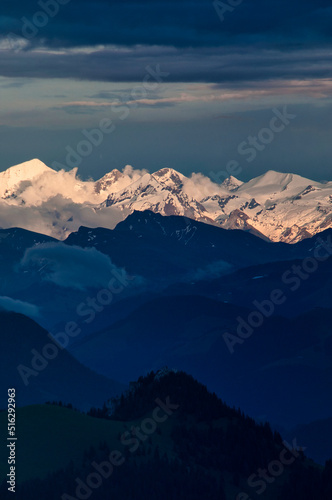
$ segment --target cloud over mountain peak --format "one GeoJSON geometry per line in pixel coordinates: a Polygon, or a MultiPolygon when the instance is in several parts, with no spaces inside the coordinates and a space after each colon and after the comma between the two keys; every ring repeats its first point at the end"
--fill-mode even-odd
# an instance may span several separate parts
{"type": "Polygon", "coordinates": [[[297,175],[270,171],[245,183],[231,176],[220,185],[200,173],[193,173],[189,178],[171,168],[163,168],[151,174],[146,170],[137,170],[128,165],[121,171],[115,169],[104,175],[100,180],[80,181],[76,168],[68,172],[64,170],[55,171],[36,159],[12,167],[0,174],[0,202],[1,208],[0,225],[4,228],[16,226],[50,235],[62,240],[80,226],[112,228],[135,210],[141,211],[150,210],[163,215],[177,215],[230,229],[240,229],[263,235],[272,241],[281,241],[293,243],[332,226],[332,182],[318,183],[297,175]]]}

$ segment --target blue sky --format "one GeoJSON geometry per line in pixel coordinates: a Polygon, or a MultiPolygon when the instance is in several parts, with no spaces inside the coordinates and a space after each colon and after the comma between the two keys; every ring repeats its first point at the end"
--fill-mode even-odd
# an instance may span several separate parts
{"type": "Polygon", "coordinates": [[[27,3],[13,0],[2,4],[0,20],[0,86],[1,104],[0,121],[1,169],[37,156],[50,166],[56,162],[70,168],[66,158],[69,148],[75,151],[91,130],[98,129],[103,120],[112,120],[112,131],[79,162],[79,175],[97,178],[113,168],[121,169],[127,164],[152,171],[168,166],[187,174],[200,171],[208,175],[224,170],[231,160],[241,165],[239,178],[246,180],[269,169],[297,173],[319,180],[331,180],[331,104],[332,86],[331,63],[332,8],[327,1],[293,1],[227,0],[218,4],[208,1],[135,1],[41,0],[27,3]],[[275,109],[283,110],[285,106],[295,118],[269,142],[258,149],[253,162],[239,152],[239,145],[268,128],[275,109]]]}

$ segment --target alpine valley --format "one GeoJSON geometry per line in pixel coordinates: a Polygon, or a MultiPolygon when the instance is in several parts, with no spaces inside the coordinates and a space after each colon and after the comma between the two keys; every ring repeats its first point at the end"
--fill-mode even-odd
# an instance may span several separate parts
{"type": "MultiPolygon", "coordinates": [[[[167,167],[152,174],[126,166],[123,171],[113,170],[98,180],[80,181],[76,171],[56,171],[35,159],[0,172],[0,363],[3,375],[0,384],[0,410],[7,410],[7,387],[15,387],[19,443],[17,461],[23,464],[17,485],[18,500],[88,498],[93,489],[91,477],[107,479],[113,450],[123,458],[124,467],[115,466],[113,478],[94,490],[94,498],[197,500],[203,498],[234,500],[258,499],[262,488],[268,488],[265,498],[272,500],[327,500],[331,499],[332,405],[330,397],[332,378],[332,182],[320,183],[295,175],[271,171],[244,184],[232,176],[219,184],[198,173],[189,178],[167,167]],[[265,482],[254,472],[280,462],[278,458],[288,456],[284,474],[268,476],[265,482]],[[150,416],[158,415],[158,424],[150,416]]],[[[6,486],[6,447],[0,449],[0,498],[12,498],[6,486]]],[[[0,411],[0,425],[7,428],[6,411],[0,411]]]]}

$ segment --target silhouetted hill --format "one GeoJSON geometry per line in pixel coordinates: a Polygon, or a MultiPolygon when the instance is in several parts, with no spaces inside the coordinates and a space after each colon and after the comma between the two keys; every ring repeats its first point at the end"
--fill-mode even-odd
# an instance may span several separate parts
{"type": "MultiPolygon", "coordinates": [[[[37,499],[42,500],[69,499],[92,496],[98,500],[115,499],[155,500],[171,498],[175,500],[198,500],[205,497],[214,500],[252,499],[265,498],[271,500],[295,499],[316,500],[330,500],[332,463],[328,462],[324,470],[305,458],[300,444],[295,438],[288,444],[266,424],[258,424],[239,410],[232,409],[190,376],[184,373],[164,369],[139,378],[125,395],[113,400],[111,415],[105,419],[88,417],[72,410],[56,406],[43,406],[20,409],[18,414],[22,422],[20,437],[20,464],[30,461],[19,482],[16,498],[20,500],[37,499]],[[43,445],[33,430],[40,424],[45,437],[43,445]],[[53,432],[45,432],[48,424],[53,432]]],[[[11,498],[4,482],[0,488],[1,498],[11,498]]]]}
{"type": "Polygon", "coordinates": [[[125,386],[96,374],[81,364],[66,351],[60,348],[48,336],[47,332],[32,320],[20,314],[5,312],[0,312],[0,360],[2,375],[0,382],[0,408],[7,408],[7,392],[9,387],[15,388],[17,393],[16,402],[17,406],[41,403],[51,400],[61,400],[67,403],[71,403],[76,407],[83,409],[102,404],[107,398],[122,391],[125,386]]]}
{"type": "Polygon", "coordinates": [[[241,331],[247,332],[246,338],[237,337],[237,329],[242,317],[241,325],[246,325],[251,310],[199,296],[161,296],[139,307],[126,318],[107,328],[78,342],[72,352],[83,363],[100,373],[127,383],[142,374],[163,364],[190,372],[233,405],[240,406],[256,418],[267,419],[273,423],[289,427],[321,418],[328,418],[332,413],[332,405],[328,396],[332,382],[331,359],[331,331],[332,311],[318,308],[292,320],[276,315],[266,319],[256,328],[241,326],[241,331]],[[225,332],[239,339],[233,344],[227,344],[224,337],[225,332]]]}

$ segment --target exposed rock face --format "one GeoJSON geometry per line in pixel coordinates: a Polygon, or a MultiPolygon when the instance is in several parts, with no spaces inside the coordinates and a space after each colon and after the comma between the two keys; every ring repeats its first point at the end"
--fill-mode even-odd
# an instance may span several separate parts
{"type": "Polygon", "coordinates": [[[243,229],[270,240],[294,243],[332,227],[332,182],[324,183],[315,182],[297,175],[270,171],[245,183],[231,176],[221,184],[216,184],[202,174],[194,174],[189,178],[170,168],[164,168],[151,174],[146,171],[138,171],[128,166],[121,172],[115,169],[96,181],[81,181],[76,175],[76,169],[69,172],[54,171],[38,160],[33,160],[10,168],[0,174],[0,226],[5,228],[16,226],[50,235],[62,239],[81,225],[112,228],[121,220],[134,211],[150,210],[166,216],[177,215],[231,229],[243,229]],[[24,209],[24,215],[19,211],[24,209]]]}

